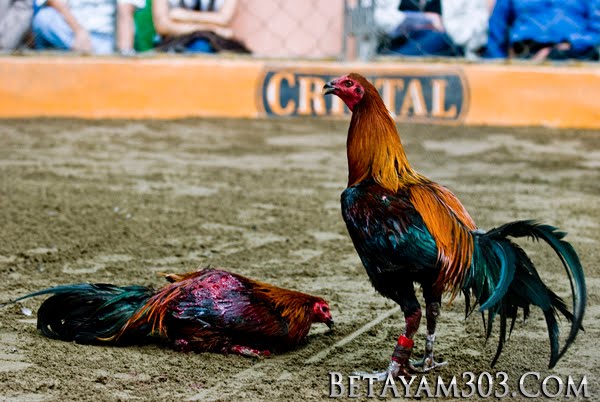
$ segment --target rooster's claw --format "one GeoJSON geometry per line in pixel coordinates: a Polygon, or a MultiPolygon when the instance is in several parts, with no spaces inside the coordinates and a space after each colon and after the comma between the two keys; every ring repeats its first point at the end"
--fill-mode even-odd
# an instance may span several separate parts
{"type": "Polygon", "coordinates": [[[233,353],[238,354],[243,356],[256,358],[267,357],[271,354],[269,350],[261,350],[255,349],[247,346],[237,345],[233,345],[230,350],[233,353]]]}
{"type": "Polygon", "coordinates": [[[365,372],[356,372],[352,374],[356,375],[369,377],[376,376],[375,381],[379,381],[382,382],[387,380],[388,376],[390,376],[394,379],[401,377],[412,377],[417,370],[413,367],[411,363],[408,363],[408,365],[404,365],[392,360],[388,366],[387,370],[380,372],[367,373],[365,372]]]}
{"type": "Polygon", "coordinates": [[[434,369],[448,364],[448,362],[444,361],[438,362],[434,359],[433,354],[429,354],[424,356],[422,360],[418,361],[411,361],[411,365],[416,370],[424,373],[430,371],[434,369]]]}

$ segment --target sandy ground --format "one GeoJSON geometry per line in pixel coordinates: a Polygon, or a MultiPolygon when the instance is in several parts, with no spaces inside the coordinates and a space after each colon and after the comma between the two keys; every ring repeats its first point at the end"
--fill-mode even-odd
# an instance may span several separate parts
{"type": "MultiPolygon", "coordinates": [[[[37,332],[34,319],[40,298],[0,309],[0,400],[46,401],[123,400],[305,400],[326,398],[329,391],[328,373],[385,368],[403,322],[393,303],[373,291],[350,241],[340,214],[339,197],[346,180],[345,139],[348,121],[284,120],[255,121],[199,120],[168,122],[100,122],[61,120],[0,122],[0,296],[4,300],[52,285],[87,281],[161,286],[160,271],[184,272],[206,265],[224,267],[261,280],[326,297],[330,301],[337,326],[331,335],[323,325],[313,327],[307,345],[290,353],[261,360],[211,354],[184,354],[158,346],[112,348],[80,345],[46,339],[37,332]],[[23,306],[34,311],[30,317],[22,312],[23,306]]],[[[600,132],[541,129],[472,128],[403,125],[400,130],[410,159],[418,170],[455,191],[482,229],[516,219],[538,218],[566,229],[586,268],[589,299],[584,325],[586,330],[554,370],[547,370],[549,347],[543,317],[537,310],[525,325],[520,320],[495,370],[488,366],[495,351],[495,340],[485,345],[481,320],[475,315],[464,321],[462,298],[444,308],[439,327],[437,349],[451,364],[427,376],[434,381],[437,374],[448,380],[465,372],[506,371],[513,389],[521,375],[529,371],[588,379],[590,395],[600,397],[598,382],[600,371],[600,268],[600,132]]],[[[561,295],[568,295],[568,281],[556,258],[537,244],[527,246],[547,282],[561,295]]],[[[418,354],[423,351],[422,327],[416,346],[418,354]]]]}

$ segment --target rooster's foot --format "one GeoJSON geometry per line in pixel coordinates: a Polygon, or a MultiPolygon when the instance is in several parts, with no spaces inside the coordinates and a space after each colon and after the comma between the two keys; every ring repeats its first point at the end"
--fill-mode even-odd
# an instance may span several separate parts
{"type": "Polygon", "coordinates": [[[173,346],[175,350],[183,352],[190,352],[192,349],[192,345],[187,340],[183,339],[178,339],[174,341],[173,346]]]}
{"type": "Polygon", "coordinates": [[[378,372],[374,372],[370,373],[364,372],[357,372],[353,375],[365,376],[370,377],[374,375],[376,376],[375,381],[386,381],[389,375],[394,379],[401,377],[405,377],[408,378],[413,376],[417,370],[413,367],[411,363],[406,364],[402,364],[392,359],[386,371],[378,372]]]}
{"type": "Polygon", "coordinates": [[[271,354],[269,350],[260,350],[256,349],[246,346],[239,345],[235,345],[230,348],[230,352],[244,356],[257,358],[269,356],[271,354]]]}
{"type": "Polygon", "coordinates": [[[427,372],[441,366],[447,365],[448,363],[447,361],[443,361],[439,362],[435,360],[433,354],[426,354],[421,360],[417,361],[411,361],[411,365],[417,370],[421,372],[427,372]]]}

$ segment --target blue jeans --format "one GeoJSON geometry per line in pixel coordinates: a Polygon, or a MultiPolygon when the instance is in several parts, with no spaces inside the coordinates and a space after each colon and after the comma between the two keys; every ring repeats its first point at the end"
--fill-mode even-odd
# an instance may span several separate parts
{"type": "MultiPolygon", "coordinates": [[[[35,39],[35,45],[36,49],[48,49],[71,50],[75,36],[73,31],[58,11],[51,6],[46,6],[37,10],[32,21],[32,29],[35,39]]],[[[114,53],[114,35],[95,32],[89,32],[94,54],[109,54],[114,53]]]]}
{"type": "Polygon", "coordinates": [[[412,32],[407,35],[406,41],[402,44],[398,46],[393,46],[389,49],[389,53],[394,54],[394,53],[409,56],[461,56],[463,53],[462,49],[454,44],[452,40],[446,33],[432,30],[421,30],[412,32]]]}
{"type": "Polygon", "coordinates": [[[193,53],[215,53],[215,50],[208,40],[204,39],[197,39],[187,45],[186,50],[186,52],[193,53]]]}

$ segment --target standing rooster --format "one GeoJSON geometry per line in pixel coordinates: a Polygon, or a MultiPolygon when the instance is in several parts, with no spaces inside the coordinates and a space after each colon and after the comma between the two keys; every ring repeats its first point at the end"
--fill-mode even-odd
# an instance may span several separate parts
{"type": "Polygon", "coordinates": [[[395,123],[374,86],[360,75],[354,73],[332,80],[324,86],[324,93],[338,95],[352,112],[347,141],[349,176],[348,186],[341,196],[342,214],[355,247],[375,289],[401,306],[405,317],[405,328],[398,340],[388,370],[379,377],[406,375],[415,368],[409,359],[413,348],[413,338],[420,324],[422,312],[414,291],[414,281],[422,286],[426,307],[427,330],[425,356],[417,365],[427,371],[442,364],[435,361],[433,353],[436,325],[442,294],[449,293],[453,299],[461,290],[466,296],[466,315],[476,306],[470,307],[470,294],[474,296],[481,312],[488,311],[486,336],[490,337],[494,316],[500,315],[500,338],[492,367],[500,356],[507,331],[507,318],[511,319],[511,331],[520,306],[528,316],[530,304],[540,307],[544,314],[548,329],[551,353],[549,367],[553,367],[574,340],[581,326],[586,302],[586,293],[584,275],[578,256],[570,244],[563,240],[565,234],[550,226],[530,221],[512,222],[486,232],[478,230],[473,220],[453,193],[414,171],[407,160],[395,123]],[[567,271],[573,295],[573,313],[569,312],[564,302],[543,283],[531,260],[519,246],[509,240],[508,236],[542,239],[555,251],[567,271]],[[559,312],[571,322],[570,332],[563,348],[559,348],[557,318],[559,312]]]}
{"type": "Polygon", "coordinates": [[[41,305],[38,314],[38,328],[45,335],[52,338],[81,343],[114,344],[137,343],[146,341],[152,337],[168,340],[176,349],[238,354],[255,357],[291,349],[303,341],[308,333],[312,323],[325,323],[331,328],[333,322],[328,303],[321,298],[255,281],[236,274],[217,269],[205,269],[182,275],[173,274],[165,276],[171,283],[156,292],[149,288],[141,286],[120,287],[106,284],[77,284],[54,287],[24,296],[14,301],[40,295],[54,294],[41,305]]]}

